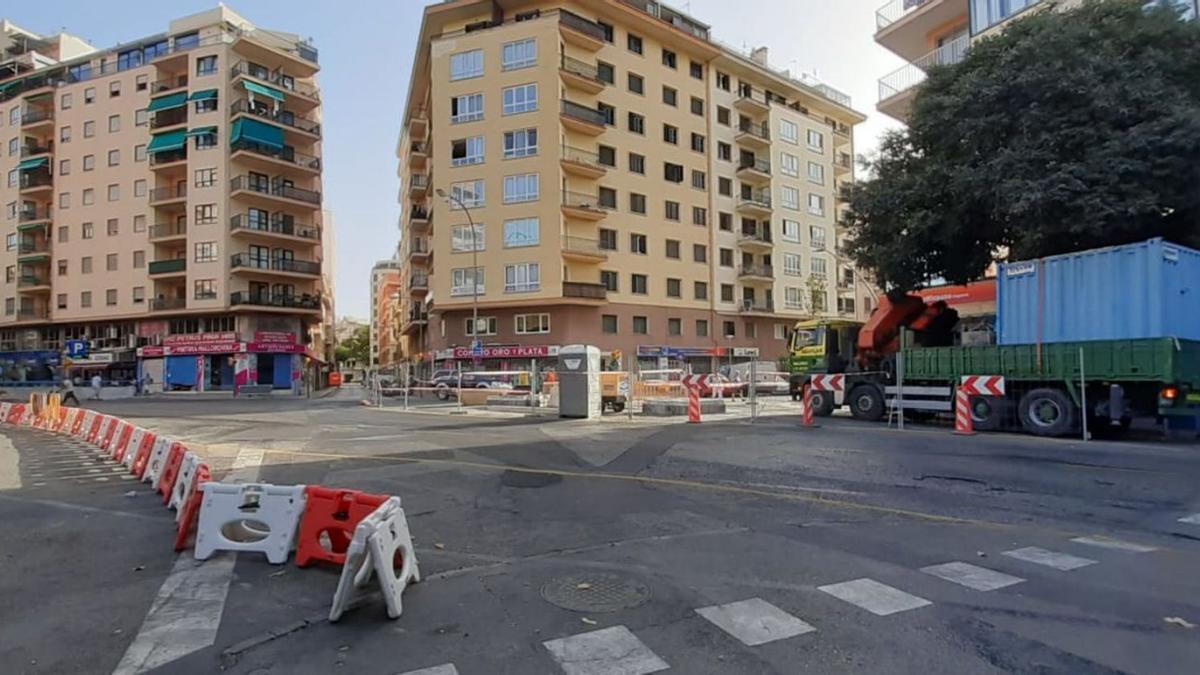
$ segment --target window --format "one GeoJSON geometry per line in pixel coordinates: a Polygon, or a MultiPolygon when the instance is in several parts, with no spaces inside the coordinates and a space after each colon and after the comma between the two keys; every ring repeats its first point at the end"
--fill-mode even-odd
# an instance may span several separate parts
{"type": "Polygon", "coordinates": [[[195,169],[194,176],[194,184],[196,188],[210,187],[214,186],[216,182],[216,168],[195,169]]]}
{"type": "Polygon", "coordinates": [[[827,277],[827,270],[826,259],[815,256],[810,260],[810,272],[813,277],[822,279],[827,277]]]}
{"type": "Polygon", "coordinates": [[[147,75],[143,74],[144,75],[138,75],[135,79],[135,87],[136,91],[145,91],[148,87],[149,80],[147,75]]]}
{"type": "Polygon", "coordinates": [[[539,173],[531,173],[504,177],[503,186],[503,203],[508,204],[534,201],[539,198],[539,173]]]}
{"type": "Polygon", "coordinates": [[[215,262],[217,259],[217,247],[215,242],[199,242],[194,245],[194,261],[198,263],[207,262],[215,262]]]}
{"type": "Polygon", "coordinates": [[[808,213],[815,215],[824,215],[824,197],[820,195],[809,193],[808,198],[808,213]]]}
{"type": "Polygon", "coordinates": [[[692,187],[698,189],[702,190],[706,189],[706,173],[699,170],[692,170],[692,187]]]}
{"type": "Polygon", "coordinates": [[[120,119],[120,115],[111,115],[108,119],[108,131],[111,133],[119,132],[121,127],[120,119]]]}
{"type": "Polygon", "coordinates": [[[108,150],[107,159],[107,166],[112,167],[119,166],[120,160],[120,151],[116,149],[108,150]]]}
{"type": "Polygon", "coordinates": [[[81,239],[87,240],[88,239],[92,239],[94,236],[94,227],[92,222],[86,222],[81,224],[81,239]]]}
{"type": "Polygon", "coordinates": [[[664,104],[672,106],[677,106],[677,90],[671,87],[664,85],[662,88],[662,99],[664,104]]]}
{"type": "Polygon", "coordinates": [[[133,223],[133,232],[138,233],[145,232],[146,228],[146,217],[143,215],[134,216],[133,223]]]}
{"type": "Polygon", "coordinates": [[[613,65],[605,62],[597,61],[597,79],[608,84],[615,84],[615,70],[613,65]]]}
{"type": "Polygon", "coordinates": [[[613,106],[601,102],[597,102],[597,109],[604,118],[606,126],[615,126],[616,110],[613,106]]]}
{"type": "Polygon", "coordinates": [[[663,124],[663,141],[672,144],[678,144],[678,128],[669,124],[663,124]]]}
{"type": "Polygon", "coordinates": [[[631,132],[644,135],[645,131],[645,117],[635,112],[628,112],[628,130],[631,132]]]}
{"type": "Polygon", "coordinates": [[[521,263],[505,266],[505,293],[532,292],[540,290],[540,267],[538,263],[521,263]]]}
{"type": "Polygon", "coordinates": [[[723,196],[732,196],[732,180],[727,177],[719,177],[718,182],[718,193],[723,196]]]}
{"type": "Polygon", "coordinates": [[[506,43],[502,46],[502,69],[507,71],[529,67],[535,65],[537,60],[537,44],[535,39],[530,38],[523,40],[506,43]]]}
{"type": "Polygon", "coordinates": [[[115,81],[115,80],[109,83],[109,94],[111,98],[119,97],[121,93],[121,85],[120,81],[115,81]]]}
{"type": "Polygon", "coordinates": [[[70,159],[64,159],[60,160],[58,172],[60,176],[70,175],[70,159]]]}
{"type": "Polygon", "coordinates": [[[532,83],[503,89],[503,115],[513,115],[537,110],[537,83],[532,83]]]}
{"type": "Polygon", "coordinates": [[[70,142],[71,138],[71,126],[64,126],[60,128],[60,143],[66,143],[70,142]]]}
{"type": "Polygon", "coordinates": [[[781,119],[779,131],[781,139],[790,143],[797,144],[798,142],[799,130],[797,125],[790,121],[781,119]]]}
{"type": "Polygon", "coordinates": [[[818,184],[823,185],[825,176],[824,170],[824,166],[815,162],[808,162],[808,177],[809,181],[818,184]]]}
{"type": "Polygon", "coordinates": [[[668,220],[676,222],[680,220],[680,205],[677,201],[666,200],[664,203],[665,208],[664,217],[668,220]]]}
{"type": "Polygon", "coordinates": [[[216,204],[201,204],[195,206],[194,215],[194,222],[199,225],[216,223],[216,204]]]}
{"type": "Polygon", "coordinates": [[[616,271],[602,270],[600,274],[600,280],[602,285],[604,285],[607,291],[614,292],[618,292],[618,280],[619,276],[616,271]]]}
{"type": "Polygon", "coordinates": [[[800,223],[797,221],[785,219],[782,222],[782,238],[787,241],[796,242],[800,242],[800,223]]]}
{"type": "Polygon", "coordinates": [[[521,218],[504,221],[503,226],[503,244],[505,248],[513,248],[539,245],[540,239],[540,222],[538,218],[521,218]]]}
{"type": "Polygon", "coordinates": [[[216,73],[218,60],[216,55],[199,57],[196,62],[196,72],[197,76],[202,76],[211,75],[216,73]]]}
{"type": "Polygon", "coordinates": [[[89,205],[94,204],[94,189],[90,188],[85,188],[82,192],[82,205],[89,205]]]}
{"type": "Polygon", "coordinates": [[[662,51],[662,63],[663,65],[673,69],[677,68],[677,57],[676,53],[670,50],[664,49],[662,51]]]}
{"type": "Polygon", "coordinates": [[[452,141],[451,166],[462,166],[482,163],[484,160],[484,136],[475,136],[470,138],[456,140],[452,141]]]}
{"type": "Polygon", "coordinates": [[[550,333],[550,315],[547,313],[539,313],[537,314],[523,314],[515,316],[515,334],[546,334],[550,333]]]}
{"type": "Polygon", "coordinates": [[[680,241],[672,239],[667,239],[665,243],[665,254],[666,258],[676,260],[680,259],[680,241]]]}
{"type": "Polygon", "coordinates": [[[704,207],[694,207],[692,209],[692,221],[693,225],[702,226],[707,226],[707,209],[704,207]]]}
{"type": "Polygon", "coordinates": [[[59,193],[58,200],[58,204],[60,209],[66,209],[70,207],[70,193],[64,193],[59,193]]]}
{"type": "Polygon", "coordinates": [[[145,161],[147,157],[146,146],[145,144],[140,144],[135,146],[135,162],[141,162],[145,161]]]}
{"type": "Polygon", "coordinates": [[[668,335],[673,336],[680,336],[682,333],[682,320],[678,318],[668,318],[667,324],[668,330],[668,335]]]}
{"type": "Polygon", "coordinates": [[[106,220],[106,230],[107,236],[117,236],[119,233],[119,220],[115,218],[106,220]]]}
{"type": "Polygon", "coordinates": [[[606,334],[616,334],[618,331],[618,317],[615,315],[609,315],[601,315],[602,332],[606,334]]]}
{"type": "Polygon", "coordinates": [[[696,79],[704,79],[704,72],[703,65],[700,63],[692,60],[689,65],[689,72],[691,76],[696,79]]]}
{"type": "Polygon", "coordinates": [[[821,132],[814,130],[807,130],[807,144],[809,148],[817,152],[823,152],[823,146],[824,148],[823,140],[824,138],[821,132]]]}
{"type": "Polygon", "coordinates": [[[627,84],[629,91],[640,95],[644,94],[644,78],[637,74],[630,72],[627,75],[627,84]]]}
{"type": "Polygon", "coordinates": [[[632,317],[632,332],[635,334],[648,334],[648,319],[644,316],[635,316],[632,317]]]}
{"type": "Polygon", "coordinates": [[[792,276],[801,276],[801,256],[793,253],[783,253],[783,271],[785,275],[792,276]]]}
{"type": "Polygon", "coordinates": [[[94,155],[84,155],[82,159],[83,171],[87,172],[93,170],[95,165],[95,159],[94,155]]]}
{"type": "Polygon", "coordinates": [[[507,132],[504,135],[504,159],[510,159],[531,156],[538,154],[538,137],[536,129],[531,128],[507,132]]]}
{"type": "Polygon", "coordinates": [[[636,193],[630,193],[630,211],[637,214],[646,214],[646,199],[645,195],[636,193]]]}
{"type": "Polygon", "coordinates": [[[91,104],[95,102],[96,95],[96,91],[94,87],[89,87],[84,90],[84,104],[91,104]]]}
{"type": "Polygon", "coordinates": [[[217,297],[216,288],[216,279],[200,279],[194,281],[194,299],[214,299],[217,297]]]}
{"type": "Polygon", "coordinates": [[[786,186],[781,186],[780,196],[781,206],[794,210],[799,210],[799,201],[800,191],[794,187],[786,186]]]}
{"type": "Polygon", "coordinates": [[[709,332],[709,325],[707,320],[703,319],[698,319],[695,323],[696,337],[707,337],[709,332]]]}
{"type": "Polygon", "coordinates": [[[732,161],[732,146],[729,144],[724,142],[718,141],[718,147],[717,156],[719,160],[726,161],[732,161]]]}
{"type": "Polygon", "coordinates": [[[453,198],[451,209],[454,210],[460,209],[459,202],[469,208],[483,206],[485,201],[485,185],[483,180],[455,183],[451,185],[450,193],[453,198]]]}
{"type": "Polygon", "coordinates": [[[451,122],[456,124],[461,123],[465,123],[483,119],[484,115],[484,108],[483,95],[479,93],[454,97],[451,101],[451,122]]]}
{"type": "Polygon", "coordinates": [[[145,268],[145,251],[141,250],[136,250],[132,252],[132,267],[136,269],[145,268]]]}
{"type": "Polygon", "coordinates": [[[756,338],[756,325],[750,321],[745,321],[744,324],[744,329],[745,335],[749,338],[756,338]]]}
{"type": "Polygon", "coordinates": [[[643,43],[642,38],[631,33],[627,35],[627,46],[628,50],[637,54],[643,54],[643,43]]]}
{"type": "Polygon", "coordinates": [[[691,135],[691,150],[702,153],[705,152],[705,136],[693,132],[691,135]]]}
{"type": "Polygon", "coordinates": [[[630,252],[636,254],[647,255],[647,239],[646,235],[634,233],[630,233],[630,252]]]}
{"type": "Polygon", "coordinates": [[[485,291],[484,271],[482,267],[460,268],[452,270],[452,279],[451,296],[472,295],[476,293],[482,295],[485,291]]]}
{"type": "Polygon", "coordinates": [[[81,274],[88,274],[92,273],[92,257],[86,256],[81,258],[81,274]]]}
{"type": "Polygon", "coordinates": [[[640,154],[630,152],[628,156],[628,162],[630,172],[645,175],[645,157],[640,154]]]}
{"type": "Polygon", "coordinates": [[[602,250],[609,250],[613,251],[617,250],[617,232],[614,230],[605,228],[601,228],[599,231],[599,248],[602,250]]]}
{"type": "Polygon", "coordinates": [[[610,146],[600,145],[598,148],[598,164],[609,167],[616,167],[616,149],[610,146]]]}
{"type": "Polygon", "coordinates": [[[451,228],[452,242],[452,251],[458,252],[475,250],[480,251],[485,250],[486,246],[484,226],[480,224],[475,224],[473,229],[470,225],[456,225],[451,228]]]}
{"type": "Polygon", "coordinates": [[[676,278],[667,278],[667,297],[672,298],[681,298],[681,280],[676,278]]]}
{"type": "Polygon", "coordinates": [[[718,105],[717,110],[717,122],[722,125],[727,126],[731,126],[731,113],[730,109],[718,105]]]}
{"type": "Polygon", "coordinates": [[[495,335],[497,332],[497,321],[495,317],[478,317],[477,323],[470,318],[464,319],[464,335],[468,336],[483,335],[495,335]]]}
{"type": "Polygon", "coordinates": [[[614,37],[615,31],[612,25],[599,20],[595,21],[595,22],[601,29],[604,35],[604,40],[610,44],[614,43],[614,37]]]}
{"type": "Polygon", "coordinates": [[[600,187],[598,191],[598,203],[603,208],[614,210],[617,208],[617,192],[615,189],[606,187],[600,187]]]}
{"type": "Polygon", "coordinates": [[[799,157],[785,152],[781,152],[780,157],[781,173],[788,176],[795,177],[799,177],[799,157]]]}
{"type": "Polygon", "coordinates": [[[67,294],[57,294],[56,299],[56,309],[67,309],[67,294]]]}
{"type": "Polygon", "coordinates": [[[90,291],[82,291],[80,295],[80,306],[83,308],[90,308],[92,304],[92,295],[90,291]]]}
{"type": "Polygon", "coordinates": [[[194,109],[195,113],[200,114],[211,112],[215,112],[217,109],[218,99],[214,97],[211,98],[194,101],[194,109]]]}
{"type": "Polygon", "coordinates": [[[95,121],[85,121],[83,127],[83,137],[88,138],[94,137],[95,133],[95,121]]]}
{"type": "Polygon", "coordinates": [[[69,226],[59,226],[58,231],[57,241],[60,243],[65,243],[69,241],[69,226]]]}
{"type": "Polygon", "coordinates": [[[810,239],[811,245],[814,250],[824,250],[826,246],[826,232],[825,228],[813,224],[810,228],[810,239]]]}
{"type": "Polygon", "coordinates": [[[450,80],[454,81],[483,76],[484,71],[484,51],[478,49],[450,55],[450,80]]]}
{"type": "Polygon", "coordinates": [[[146,126],[148,123],[148,111],[145,109],[139,109],[135,111],[135,126],[146,126]]]}
{"type": "Polygon", "coordinates": [[[664,162],[664,179],[674,183],[682,183],[684,175],[684,169],[682,165],[675,164],[668,162],[664,162]]]}
{"type": "Polygon", "coordinates": [[[134,287],[132,290],[132,302],[135,304],[144,303],[145,297],[145,287],[134,287]]]}
{"type": "Polygon", "coordinates": [[[118,255],[114,253],[106,254],[106,271],[118,271],[118,255]]]}
{"type": "Polygon", "coordinates": [[[719,248],[719,265],[723,267],[728,267],[732,268],[734,265],[734,250],[727,248],[719,248]]]}
{"type": "Polygon", "coordinates": [[[727,92],[731,91],[731,83],[730,76],[725,73],[718,72],[716,76],[716,81],[717,87],[727,92]]]}

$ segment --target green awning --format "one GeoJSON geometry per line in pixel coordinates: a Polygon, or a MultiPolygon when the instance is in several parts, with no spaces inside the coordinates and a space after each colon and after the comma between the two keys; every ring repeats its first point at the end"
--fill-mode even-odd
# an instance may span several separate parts
{"type": "Polygon", "coordinates": [[[187,137],[193,137],[217,133],[218,128],[215,126],[208,126],[190,130],[186,134],[187,137]]]}
{"type": "Polygon", "coordinates": [[[266,96],[279,101],[284,101],[284,94],[279,90],[252,82],[243,80],[242,85],[250,92],[266,96]]]}
{"type": "Polygon", "coordinates": [[[204,100],[217,98],[218,94],[218,89],[208,89],[210,90],[205,90],[194,92],[187,98],[191,101],[204,100]]]}
{"type": "Polygon", "coordinates": [[[38,222],[34,223],[28,223],[16,226],[18,231],[28,231],[32,230],[45,228],[49,226],[49,223],[45,222],[38,222]]]}
{"type": "Polygon", "coordinates": [[[152,99],[147,109],[148,112],[156,112],[181,107],[187,104],[188,96],[186,92],[179,92],[158,98],[152,99]]]}
{"type": "Polygon", "coordinates": [[[284,133],[281,128],[253,119],[240,118],[234,121],[231,138],[231,143],[243,140],[253,142],[277,150],[282,150],[284,143],[284,133]]]}
{"type": "Polygon", "coordinates": [[[184,148],[186,142],[186,136],[187,132],[184,130],[179,130],[153,136],[151,141],[147,148],[147,152],[151,154],[184,148]]]}
{"type": "Polygon", "coordinates": [[[35,168],[48,164],[49,159],[45,157],[40,157],[23,160],[16,166],[17,170],[26,170],[35,168]]]}

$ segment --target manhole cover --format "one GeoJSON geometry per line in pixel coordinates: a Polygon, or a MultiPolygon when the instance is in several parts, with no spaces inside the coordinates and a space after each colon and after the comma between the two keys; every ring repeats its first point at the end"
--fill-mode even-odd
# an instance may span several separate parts
{"type": "Polygon", "coordinates": [[[540,592],[543,599],[561,608],[582,612],[613,612],[638,606],[649,600],[652,594],[646,585],[636,580],[607,573],[583,573],[554,579],[543,585],[540,592]]]}

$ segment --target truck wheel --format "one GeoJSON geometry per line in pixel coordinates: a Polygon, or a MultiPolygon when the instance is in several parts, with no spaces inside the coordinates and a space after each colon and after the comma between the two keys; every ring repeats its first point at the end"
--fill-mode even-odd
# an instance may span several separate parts
{"type": "Polygon", "coordinates": [[[857,420],[878,421],[884,416],[884,398],[879,388],[871,383],[855,387],[850,393],[848,400],[852,416],[857,420]]]}
{"type": "Polygon", "coordinates": [[[1029,433],[1041,436],[1062,436],[1068,434],[1075,428],[1078,418],[1078,412],[1072,400],[1061,390],[1049,388],[1039,388],[1029,392],[1022,397],[1019,406],[1020,421],[1023,429],[1029,433]]]}
{"type": "Polygon", "coordinates": [[[833,392],[819,391],[814,391],[810,393],[810,400],[813,407],[813,416],[826,417],[831,415],[835,407],[833,396],[833,392]]]}
{"type": "Polygon", "coordinates": [[[973,428],[980,431],[997,431],[1003,428],[1006,414],[1008,410],[1008,402],[1002,397],[986,396],[970,397],[970,402],[973,428]]]}

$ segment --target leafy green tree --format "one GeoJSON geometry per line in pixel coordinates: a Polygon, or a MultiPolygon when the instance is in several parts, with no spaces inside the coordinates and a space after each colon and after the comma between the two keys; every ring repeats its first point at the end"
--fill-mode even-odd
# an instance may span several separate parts
{"type": "Polygon", "coordinates": [[[348,339],[337,345],[335,352],[335,358],[340,364],[353,360],[361,364],[368,364],[370,352],[370,330],[368,326],[358,326],[348,339]]]}
{"type": "Polygon", "coordinates": [[[1008,26],[998,35],[975,43],[959,65],[932,68],[914,97],[909,128],[884,137],[877,157],[867,163],[876,178],[844,189],[849,205],[845,218],[852,237],[848,253],[890,290],[909,290],[937,277],[960,284],[980,277],[998,252],[1016,260],[1162,237],[1190,246],[1200,246],[1200,21],[1181,21],[1175,9],[1143,9],[1143,0],[1095,0],[1068,11],[1035,11],[1008,26]]]}

